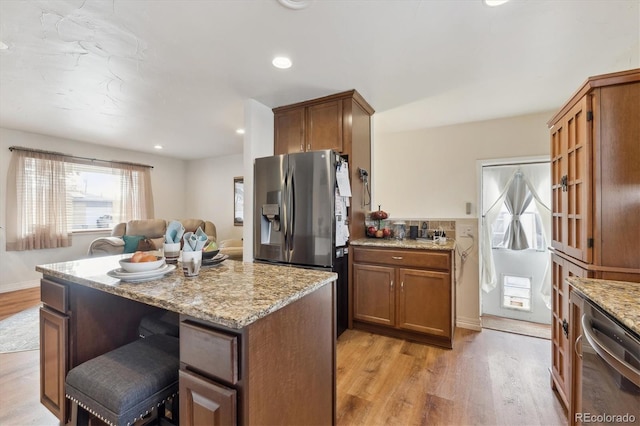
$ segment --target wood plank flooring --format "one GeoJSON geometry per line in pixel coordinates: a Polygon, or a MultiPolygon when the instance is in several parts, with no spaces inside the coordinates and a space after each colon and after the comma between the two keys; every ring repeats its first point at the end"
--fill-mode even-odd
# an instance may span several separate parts
{"type": "MultiPolygon", "coordinates": [[[[550,344],[547,340],[489,330],[478,332],[457,328],[453,351],[348,329],[338,340],[337,365],[337,425],[567,425],[566,416],[549,383],[550,344]]],[[[0,424],[4,426],[19,426],[26,425],[53,426],[59,423],[39,402],[39,350],[0,355],[0,424]]]]}
{"type": "Polygon", "coordinates": [[[37,287],[9,292],[0,293],[0,320],[12,315],[25,309],[40,304],[40,286],[37,287]]]}
{"type": "Polygon", "coordinates": [[[478,332],[457,328],[453,351],[348,329],[339,339],[337,357],[338,371],[337,380],[338,394],[337,425],[565,425],[567,421],[563,408],[550,386],[549,372],[551,348],[548,340],[490,330],[478,332]]]}

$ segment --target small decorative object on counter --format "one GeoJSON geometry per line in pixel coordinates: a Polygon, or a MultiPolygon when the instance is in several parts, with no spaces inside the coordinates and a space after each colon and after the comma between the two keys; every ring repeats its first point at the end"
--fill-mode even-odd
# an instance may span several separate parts
{"type": "Polygon", "coordinates": [[[369,216],[371,220],[365,221],[366,233],[367,237],[384,238],[388,238],[392,235],[391,229],[388,228],[385,221],[389,216],[387,212],[381,210],[380,206],[378,206],[378,211],[372,211],[369,216]]]}
{"type": "Polygon", "coordinates": [[[405,237],[406,229],[406,225],[404,221],[396,221],[398,222],[394,222],[394,231],[395,239],[398,240],[403,240],[405,237]]]}

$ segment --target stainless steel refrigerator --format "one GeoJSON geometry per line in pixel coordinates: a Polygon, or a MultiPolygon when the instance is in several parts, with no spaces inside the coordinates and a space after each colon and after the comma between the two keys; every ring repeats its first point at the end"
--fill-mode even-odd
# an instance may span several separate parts
{"type": "Polygon", "coordinates": [[[254,260],[261,262],[331,270],[338,273],[337,294],[337,304],[338,318],[337,323],[338,335],[346,328],[347,292],[347,260],[345,247],[336,247],[336,170],[342,160],[336,153],[330,150],[324,150],[275,156],[256,159],[254,165],[254,260]]]}

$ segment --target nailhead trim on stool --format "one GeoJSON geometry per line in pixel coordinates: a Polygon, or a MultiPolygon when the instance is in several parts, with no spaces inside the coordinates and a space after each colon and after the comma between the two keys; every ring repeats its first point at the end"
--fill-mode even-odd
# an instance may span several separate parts
{"type": "Polygon", "coordinates": [[[115,426],[130,425],[151,412],[154,407],[159,407],[169,398],[175,396],[178,392],[179,348],[179,339],[168,335],[159,334],[137,340],[86,362],[72,369],[68,374],[66,380],[66,396],[80,407],[107,423],[115,426]]]}

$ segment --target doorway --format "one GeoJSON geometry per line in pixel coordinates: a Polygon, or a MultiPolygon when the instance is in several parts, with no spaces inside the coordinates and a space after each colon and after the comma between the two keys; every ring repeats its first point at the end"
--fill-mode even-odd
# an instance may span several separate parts
{"type": "Polygon", "coordinates": [[[551,201],[549,160],[536,158],[513,161],[485,161],[481,166],[481,222],[480,250],[481,266],[481,315],[544,324],[551,324],[551,300],[550,255],[547,248],[550,243],[551,201]]]}

